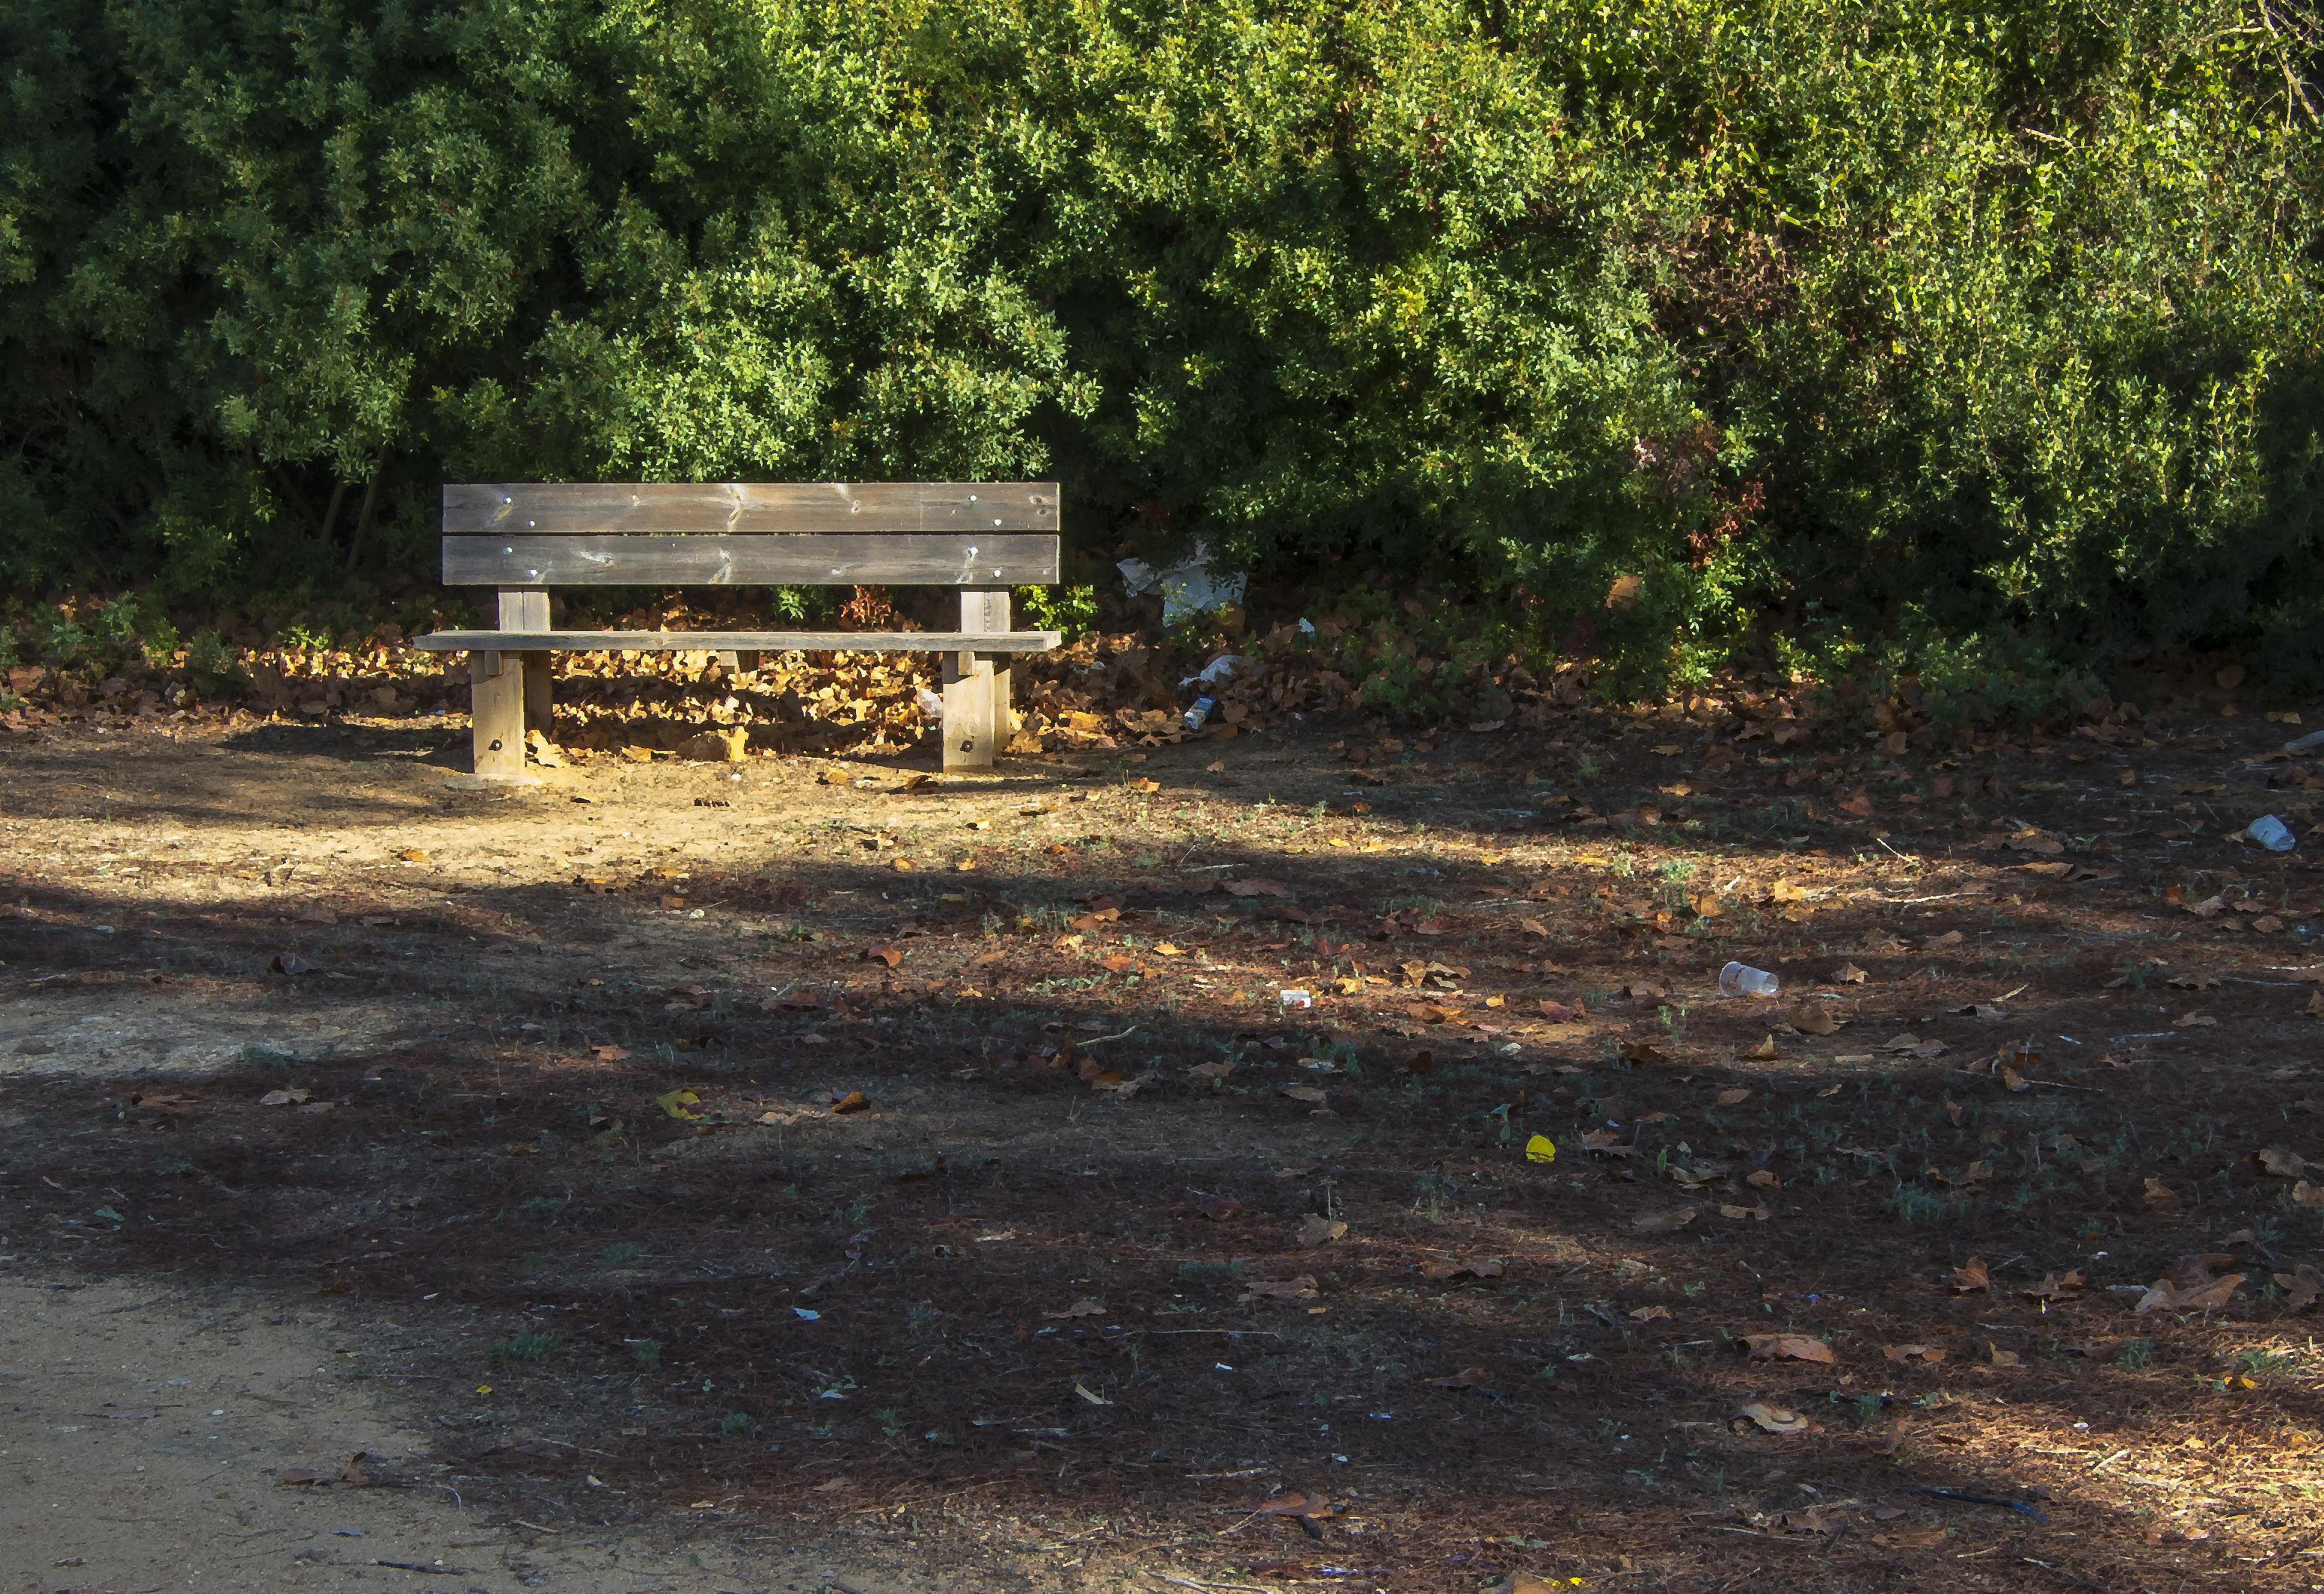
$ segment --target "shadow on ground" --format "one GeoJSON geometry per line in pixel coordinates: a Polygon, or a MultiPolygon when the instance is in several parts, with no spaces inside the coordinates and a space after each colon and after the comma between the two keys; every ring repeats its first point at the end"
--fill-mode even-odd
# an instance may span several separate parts
{"type": "MultiPolygon", "coordinates": [[[[2310,1508],[2270,1496],[2281,1537],[2229,1555],[2227,1533],[2190,1544],[2174,1488],[2102,1486],[2091,1463],[2118,1449],[2149,1479],[2194,1434],[2210,1457],[2316,1443],[2315,1387],[2303,1366],[2234,1359],[2284,1337],[2269,1274],[2314,1251],[2316,1222],[2249,1160],[2280,1092],[2270,1047],[2303,1020],[2275,991],[2227,1046],[2181,1046],[2144,981],[2115,991],[2139,900],[2083,894],[2071,928],[1997,892],[1871,886],[1809,917],[1762,894],[1708,915],[1640,839],[1511,870],[1488,803],[1387,852],[1259,845],[1222,824],[1142,864],[1102,813],[1047,850],[954,861],[888,820],[734,843],[671,879],[485,883],[374,902],[361,879],[330,885],[331,924],[226,889],[197,909],[158,907],[134,887],[19,880],[0,937],[12,1001],[0,1032],[0,1213],[22,1267],[210,1283],[426,1326],[383,1376],[429,1405],[457,1473],[527,1522],[600,1520],[609,1512],[908,1537],[946,1553],[1047,1557],[1060,1587],[1145,1568],[1465,1590],[1517,1568],[1710,1590],[1774,1565],[1807,1587],[2162,1587],[2217,1574],[2290,1586],[2310,1508]],[[97,1056],[75,1039],[152,1005],[305,1039],[97,1056]],[[2132,1316],[2135,1287],[2202,1252],[2252,1281],[2231,1312],[2132,1316]],[[1742,1005],[1714,996],[1719,963],[1742,952],[1784,974],[1793,1000],[1742,1005]]],[[[1180,769],[1146,794],[1218,820],[1308,776],[1243,772],[1226,794],[1180,769]]],[[[1850,867],[1845,848],[1728,844],[1738,875],[1850,867]]],[[[318,809],[355,826],[392,822],[383,801],[318,792],[318,809]]],[[[572,800],[538,790],[492,801],[503,815],[572,800]]],[[[680,799],[710,778],[659,770],[680,799]]]]}

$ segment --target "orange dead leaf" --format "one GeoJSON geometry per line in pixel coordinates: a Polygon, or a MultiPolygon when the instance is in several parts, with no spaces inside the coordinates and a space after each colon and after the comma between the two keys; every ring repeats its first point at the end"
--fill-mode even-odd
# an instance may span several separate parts
{"type": "Polygon", "coordinates": [[[1836,1363],[1836,1355],[1826,1342],[1811,1336],[1799,1334],[1766,1333],[1742,1336],[1749,1357],[1753,1359],[1793,1359],[1822,1364],[1836,1363]]]}

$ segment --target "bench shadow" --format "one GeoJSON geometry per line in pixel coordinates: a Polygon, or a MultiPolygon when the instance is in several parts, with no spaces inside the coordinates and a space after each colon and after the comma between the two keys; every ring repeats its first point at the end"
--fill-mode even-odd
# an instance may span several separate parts
{"type": "Polygon", "coordinates": [[[314,723],[272,721],[229,732],[219,742],[225,750],[263,756],[300,756],[357,762],[400,756],[433,767],[466,769],[469,736],[466,727],[438,719],[401,723],[330,722],[314,723]]]}

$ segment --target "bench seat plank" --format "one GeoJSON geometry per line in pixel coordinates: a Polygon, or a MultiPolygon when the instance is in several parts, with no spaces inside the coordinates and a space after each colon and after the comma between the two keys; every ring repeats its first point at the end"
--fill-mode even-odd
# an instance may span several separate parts
{"type": "Polygon", "coordinates": [[[834,651],[1025,653],[1052,651],[1062,644],[1061,633],[1052,631],[1018,631],[998,634],[959,632],[800,631],[450,631],[413,639],[411,645],[424,650],[511,652],[542,651],[834,651]]]}
{"type": "Polygon", "coordinates": [[[1061,495],[1056,483],[728,484],[447,484],[443,489],[442,530],[448,534],[530,531],[542,534],[724,532],[727,533],[1057,531],[1061,495]]]}
{"type": "Polygon", "coordinates": [[[991,587],[1053,584],[1058,579],[1059,539],[1056,535],[973,532],[943,534],[654,535],[614,534],[446,536],[442,540],[443,582],[447,585],[548,587],[573,585],[925,585],[991,587]]]}

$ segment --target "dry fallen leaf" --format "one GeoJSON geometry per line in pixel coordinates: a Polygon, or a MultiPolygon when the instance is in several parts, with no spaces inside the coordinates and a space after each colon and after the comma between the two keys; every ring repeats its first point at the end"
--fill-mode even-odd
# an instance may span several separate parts
{"type": "Polygon", "coordinates": [[[1296,1242],[1304,1248],[1314,1248],[1341,1239],[1347,1232],[1349,1225],[1345,1221],[1330,1219],[1318,1214],[1310,1214],[1302,1223],[1296,1233],[1296,1242]]]}
{"type": "Polygon", "coordinates": [[[1239,898],[1263,896],[1276,898],[1287,898],[1290,894],[1289,888],[1281,882],[1267,879],[1231,880],[1222,882],[1222,888],[1229,895],[1239,898]]]}
{"type": "Polygon", "coordinates": [[[2176,1304],[2177,1310],[2185,1311],[2211,1311],[2225,1306],[2232,1296],[2239,1292],[2246,1276],[2240,1274],[2227,1274],[2200,1289],[2180,1295],[2176,1304]]]}
{"type": "Polygon", "coordinates": [[[1437,1282],[1447,1282],[1464,1277],[1487,1278],[1502,1276],[1505,1269],[1501,1262],[1489,1259],[1469,1260],[1446,1258],[1422,1263],[1422,1270],[1425,1277],[1437,1282]]]}
{"type": "Polygon", "coordinates": [[[1631,1226],[1633,1232],[1640,1234],[1654,1234],[1672,1232],[1689,1225],[1698,1213],[1695,1208],[1683,1208],[1655,1213],[1646,1214],[1633,1220],[1631,1226]]]}
{"type": "Polygon", "coordinates": [[[2286,1305],[2292,1312],[2302,1312],[2310,1308],[2324,1292],[2324,1276],[2310,1263],[2301,1262],[2290,1273],[2278,1272],[2273,1275],[2273,1281],[2284,1293],[2286,1305]]]}
{"type": "Polygon", "coordinates": [[[1769,1033],[1762,1042],[1740,1055],[1750,1060],[1776,1060],[1780,1055],[1773,1034],[1769,1033]]]}
{"type": "Polygon", "coordinates": [[[1243,1210],[1242,1203],[1234,1198],[1213,1194],[1201,1197],[1196,1203],[1198,1212],[1205,1218],[1214,1221],[1225,1221],[1240,1215],[1243,1210]]]}
{"type": "Polygon", "coordinates": [[[1803,1416],[1787,1408],[1754,1401],[1740,1407],[1736,1414],[1737,1417],[1749,1421],[1766,1433],[1783,1434],[1803,1432],[1810,1427],[1809,1421],[1803,1416]]]}
{"type": "Polygon", "coordinates": [[[1045,1319],[1065,1320],[1104,1314],[1106,1309],[1098,1300],[1083,1298],[1059,1311],[1045,1312],[1041,1314],[1045,1319]]]}
{"type": "Polygon", "coordinates": [[[1765,1222],[1772,1216],[1770,1210],[1764,1205],[1746,1206],[1731,1203],[1721,1203],[1718,1210],[1722,1217],[1732,1220],[1747,1220],[1765,1222]]]}
{"type": "Polygon", "coordinates": [[[1843,963],[1832,974],[1831,979],[1833,983],[1859,984],[1865,983],[1868,977],[1866,971],[1851,963],[1843,963]]]}
{"type": "Polygon", "coordinates": [[[1668,1307],[1659,1303],[1633,1309],[1626,1314],[1633,1321],[1641,1322],[1667,1320],[1672,1316],[1668,1307]]]}
{"type": "Polygon", "coordinates": [[[1802,1004],[1788,1018],[1792,1027],[1803,1034],[1818,1037],[1829,1037],[1839,1030],[1841,1025],[1826,1006],[1820,1004],[1802,1004]]]}
{"type": "Polygon", "coordinates": [[[1749,1100],[1754,1092],[1750,1089],[1738,1087],[1721,1091],[1714,1097],[1714,1104],[1720,1108],[1731,1108],[1749,1100]]]}
{"type": "Polygon", "coordinates": [[[1883,1346],[1884,1356],[1889,1360],[1900,1363],[1916,1361],[1933,1363],[1944,1361],[1946,1355],[1944,1349],[1932,1345],[1921,1343],[1883,1346]]]}
{"type": "Polygon", "coordinates": [[[1952,1269],[1952,1287],[1958,1292],[1966,1293],[1990,1288],[1990,1278],[1987,1265],[1981,1257],[1970,1256],[1965,1263],[1952,1269]]]}
{"type": "Polygon", "coordinates": [[[1753,1172],[1746,1177],[1745,1183],[1752,1187],[1770,1191],[1780,1190],[1782,1186],[1782,1178],[1770,1170],[1761,1169],[1753,1172]]]}
{"type": "Polygon", "coordinates": [[[259,1099],[259,1105],[271,1106],[298,1105],[309,1101],[312,1092],[306,1088],[292,1087],[273,1090],[267,1092],[259,1099]]]}
{"type": "Polygon", "coordinates": [[[2307,1165],[2300,1155],[2284,1148],[2273,1147],[2264,1148],[2255,1154],[2255,1159],[2265,1173],[2274,1176],[2297,1180],[2303,1175],[2307,1165]]]}
{"type": "Polygon", "coordinates": [[[1748,1355],[1753,1359],[1792,1359],[1825,1364],[1836,1363],[1836,1357],[1831,1347],[1821,1341],[1808,1335],[1779,1333],[1742,1335],[1748,1355]]]}
{"type": "Polygon", "coordinates": [[[871,1104],[862,1091],[851,1090],[833,1101],[831,1110],[834,1114],[848,1114],[866,1110],[871,1104]]]}
{"type": "Polygon", "coordinates": [[[1492,1377],[1488,1370],[1480,1368],[1465,1368],[1452,1374],[1424,1379],[1423,1383],[1430,1387],[1457,1389],[1473,1389],[1490,1391],[1492,1377]]]}
{"type": "Polygon", "coordinates": [[[1238,1302],[1246,1304],[1258,1300],[1303,1301],[1315,1298],[1318,1293],[1317,1285],[1314,1276],[1303,1275],[1287,1280],[1251,1282],[1238,1298],[1238,1302]]]}

